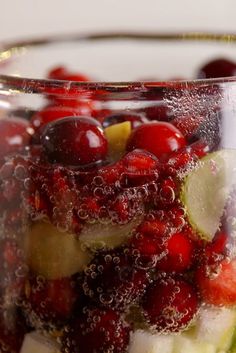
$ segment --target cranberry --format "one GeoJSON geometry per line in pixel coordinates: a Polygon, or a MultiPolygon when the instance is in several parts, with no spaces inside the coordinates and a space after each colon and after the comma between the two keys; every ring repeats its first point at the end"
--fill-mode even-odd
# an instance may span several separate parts
{"type": "Polygon", "coordinates": [[[31,123],[35,131],[36,130],[38,129],[42,126],[46,124],[64,117],[78,116],[79,115],[86,116],[90,115],[91,111],[91,106],[87,103],[81,103],[81,105],[75,108],[71,107],[61,106],[56,105],[48,106],[34,114],[31,119],[31,123]]]}
{"type": "Polygon", "coordinates": [[[162,240],[167,234],[168,229],[168,225],[164,221],[157,219],[147,220],[140,224],[137,229],[135,233],[131,239],[130,242],[131,247],[139,252],[136,254],[142,258],[150,259],[150,264],[153,260],[154,266],[157,260],[156,258],[157,253],[160,253],[162,240]]]}
{"type": "Polygon", "coordinates": [[[209,152],[209,148],[208,144],[202,141],[197,141],[171,154],[170,155],[163,165],[163,170],[164,174],[176,175],[177,173],[181,171],[183,172],[187,171],[189,166],[193,165],[193,163],[197,161],[203,157],[209,152]]]}
{"type": "Polygon", "coordinates": [[[195,133],[201,124],[202,123],[204,122],[204,117],[202,116],[196,116],[198,117],[192,116],[181,116],[172,120],[172,124],[181,131],[181,133],[185,136],[183,137],[189,138],[195,133]]]}
{"type": "Polygon", "coordinates": [[[145,116],[150,120],[164,121],[168,121],[171,119],[171,115],[172,115],[169,108],[165,105],[153,105],[155,106],[151,106],[141,109],[141,112],[145,113],[145,116]]]}
{"type": "Polygon", "coordinates": [[[133,186],[145,184],[151,181],[158,179],[159,164],[157,158],[153,154],[146,151],[140,150],[135,150],[125,155],[121,161],[124,167],[122,177],[124,181],[127,186],[133,186]]]}
{"type": "Polygon", "coordinates": [[[198,305],[198,298],[193,287],[185,281],[172,278],[163,279],[152,286],[148,289],[143,301],[143,305],[144,313],[149,323],[155,327],[158,331],[171,332],[176,332],[182,330],[190,323],[197,311],[198,305]]]}
{"type": "Polygon", "coordinates": [[[4,158],[8,154],[15,152],[17,152],[29,144],[31,137],[30,133],[34,133],[30,129],[30,124],[26,120],[19,118],[11,118],[7,119],[3,118],[4,119],[0,119],[0,160],[4,158]]]}
{"type": "Polygon", "coordinates": [[[203,264],[207,265],[209,268],[212,267],[217,266],[220,262],[226,258],[227,254],[227,244],[229,243],[229,239],[228,234],[224,231],[219,231],[214,237],[212,241],[202,245],[200,249],[199,254],[195,254],[196,256],[196,263],[201,266],[203,264]]]}
{"type": "Polygon", "coordinates": [[[133,129],[144,123],[147,123],[148,121],[145,117],[144,115],[135,113],[116,113],[118,114],[111,115],[106,117],[103,121],[103,127],[105,128],[112,125],[128,121],[130,122],[133,129]]]}
{"type": "Polygon", "coordinates": [[[40,319],[47,322],[50,321],[62,321],[68,319],[71,315],[75,306],[76,300],[78,299],[79,295],[76,290],[75,285],[71,278],[62,278],[48,281],[35,278],[31,278],[29,282],[29,291],[27,299],[29,303],[32,310],[38,315],[40,319]]]}
{"type": "Polygon", "coordinates": [[[213,266],[209,266],[205,264],[199,267],[195,274],[195,278],[202,298],[206,303],[217,306],[235,306],[236,302],[236,259],[229,261],[229,259],[224,259],[213,266]]]}
{"type": "Polygon", "coordinates": [[[180,131],[175,127],[169,123],[163,122],[151,122],[153,123],[144,124],[136,128],[131,134],[127,144],[127,150],[131,151],[137,148],[146,150],[154,154],[157,158],[163,159],[173,152],[185,146],[186,142],[184,137],[180,131]]]}
{"type": "Polygon", "coordinates": [[[137,302],[143,294],[150,278],[148,274],[145,270],[135,268],[132,257],[121,252],[122,251],[99,253],[85,271],[85,275],[83,287],[85,295],[89,296],[90,298],[100,306],[113,308],[121,310],[125,309],[129,305],[137,302]]]}
{"type": "Polygon", "coordinates": [[[172,235],[166,240],[165,245],[165,252],[164,250],[165,255],[157,262],[157,268],[163,271],[168,272],[181,272],[188,269],[191,265],[193,260],[194,248],[193,243],[186,233],[180,232],[181,233],[176,233],[172,235]]]}
{"type": "Polygon", "coordinates": [[[137,228],[136,232],[131,239],[130,242],[131,247],[137,251],[137,264],[146,261],[153,267],[156,267],[161,270],[167,272],[181,272],[191,267],[194,250],[193,243],[186,232],[181,232],[170,234],[170,229],[176,229],[172,227],[170,222],[166,220],[161,220],[156,218],[156,219],[145,221],[137,228]]]}
{"type": "Polygon", "coordinates": [[[76,81],[89,81],[89,78],[86,76],[82,74],[75,72],[69,71],[66,67],[60,66],[59,66],[50,70],[48,74],[48,78],[51,79],[61,80],[76,81]]]}
{"type": "Polygon", "coordinates": [[[236,74],[236,64],[232,61],[223,58],[219,58],[211,61],[206,64],[201,68],[197,74],[197,77],[201,79],[210,78],[215,78],[226,77],[235,76],[236,74]]]}
{"type": "Polygon", "coordinates": [[[98,122],[92,118],[78,117],[69,117],[60,119],[47,125],[42,136],[42,141],[45,153],[51,162],[61,163],[65,165],[83,166],[102,160],[106,157],[108,148],[106,139],[101,128],[100,127],[98,122]]]}
{"type": "Polygon", "coordinates": [[[74,322],[71,331],[64,340],[65,351],[72,351],[75,353],[102,353],[106,352],[113,353],[122,353],[126,352],[129,342],[130,328],[128,324],[123,322],[120,316],[114,311],[110,309],[105,310],[89,308],[86,308],[83,313],[74,322]]]}

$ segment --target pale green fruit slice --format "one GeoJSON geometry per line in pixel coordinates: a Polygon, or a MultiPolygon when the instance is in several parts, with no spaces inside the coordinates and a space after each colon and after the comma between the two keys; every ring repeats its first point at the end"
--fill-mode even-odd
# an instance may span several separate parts
{"type": "Polygon", "coordinates": [[[92,258],[89,252],[84,250],[81,243],[75,235],[59,231],[56,227],[49,223],[42,222],[38,222],[33,224],[31,228],[25,237],[25,250],[28,264],[30,269],[35,273],[43,276],[48,279],[54,279],[71,276],[72,275],[83,270],[92,258]]]}
{"type": "Polygon", "coordinates": [[[130,340],[130,344],[128,352],[131,353],[172,353],[173,349],[174,335],[171,335],[153,334],[147,331],[141,330],[136,330],[131,335],[130,340]]]}
{"type": "Polygon", "coordinates": [[[179,335],[175,337],[174,342],[174,348],[172,353],[216,353],[217,351],[216,347],[214,345],[207,342],[202,342],[197,340],[193,338],[190,338],[184,335],[179,335]]]}
{"type": "Polygon", "coordinates": [[[125,121],[127,122],[124,122],[112,125],[104,129],[104,132],[108,141],[109,151],[110,156],[114,159],[117,159],[123,155],[126,149],[126,144],[131,132],[131,124],[129,121],[125,121]]]}
{"type": "Polygon", "coordinates": [[[32,332],[27,334],[26,334],[24,338],[20,353],[59,353],[61,352],[59,344],[54,340],[48,337],[46,337],[39,333],[35,331],[32,332]]]}
{"type": "Polygon", "coordinates": [[[208,240],[212,240],[220,225],[220,221],[231,189],[236,182],[236,150],[221,150],[209,154],[200,160],[198,166],[188,174],[183,184],[181,194],[181,199],[186,209],[187,215],[191,224],[202,236],[208,240]]]}
{"type": "Polygon", "coordinates": [[[105,224],[97,223],[89,225],[83,228],[79,237],[82,244],[86,246],[92,250],[105,249],[112,249],[117,247],[122,244],[126,243],[132,230],[141,222],[141,217],[138,217],[126,224],[111,224],[113,223],[105,224]]]}
{"type": "Polygon", "coordinates": [[[199,312],[195,330],[195,338],[202,342],[207,342],[213,344],[218,350],[227,351],[232,344],[236,323],[236,310],[222,307],[223,308],[217,307],[202,307],[199,312]]]}

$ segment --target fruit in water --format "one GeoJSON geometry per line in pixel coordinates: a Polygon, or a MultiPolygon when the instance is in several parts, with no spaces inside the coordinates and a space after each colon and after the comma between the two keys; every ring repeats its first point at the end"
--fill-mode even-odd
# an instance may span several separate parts
{"type": "Polygon", "coordinates": [[[71,334],[67,335],[69,339],[67,345],[71,352],[78,353],[102,353],[106,352],[113,353],[122,353],[126,352],[128,346],[129,340],[130,328],[128,324],[124,323],[119,315],[114,311],[110,309],[107,310],[86,308],[82,314],[78,316],[73,325],[71,334]],[[73,344],[73,348],[69,347],[73,344]]]}
{"type": "Polygon", "coordinates": [[[125,309],[128,305],[136,303],[144,293],[145,289],[149,282],[149,276],[146,270],[135,268],[135,264],[133,260],[129,255],[125,255],[123,251],[118,251],[114,252],[104,252],[96,256],[94,259],[85,270],[84,282],[83,285],[84,293],[88,296],[100,306],[108,307],[118,309],[125,309]]]}
{"type": "Polygon", "coordinates": [[[168,335],[154,334],[150,332],[142,330],[137,330],[132,333],[130,338],[129,353],[172,353],[173,351],[174,336],[170,334],[168,335]]]}
{"type": "Polygon", "coordinates": [[[119,246],[124,243],[128,241],[130,234],[133,228],[140,222],[140,218],[136,217],[128,223],[124,224],[104,224],[98,223],[92,224],[87,227],[83,227],[80,234],[80,239],[81,243],[88,247],[92,250],[107,249],[112,249],[119,246]]]}
{"type": "Polygon", "coordinates": [[[235,309],[231,309],[222,307],[209,307],[205,306],[205,307],[200,308],[197,319],[196,324],[194,331],[194,337],[200,342],[206,342],[215,346],[220,351],[226,351],[230,348],[232,341],[235,329],[236,319],[236,313],[235,309]]]}
{"type": "Polygon", "coordinates": [[[137,149],[130,152],[125,155],[121,160],[123,167],[122,176],[121,180],[125,185],[129,187],[147,184],[158,179],[159,175],[159,164],[157,158],[152,153],[142,150],[137,149]]]}
{"type": "Polygon", "coordinates": [[[232,306],[236,304],[236,260],[234,259],[229,262],[227,258],[219,263],[211,267],[211,266],[204,265],[197,270],[196,275],[196,280],[202,297],[204,301],[210,304],[218,306],[232,306]]]}
{"type": "Polygon", "coordinates": [[[216,348],[213,344],[206,342],[197,341],[196,339],[190,338],[184,335],[179,335],[175,337],[174,342],[174,348],[172,353],[214,353],[218,352],[216,348]]]}
{"type": "Polygon", "coordinates": [[[106,127],[104,131],[106,137],[108,141],[109,151],[109,153],[112,159],[119,159],[125,151],[127,141],[130,135],[131,131],[131,124],[129,121],[125,121],[127,122],[124,122],[106,127]]]}
{"type": "Polygon", "coordinates": [[[151,326],[152,326],[159,332],[177,332],[188,326],[196,314],[198,307],[198,298],[194,288],[188,283],[182,280],[177,280],[173,278],[169,278],[157,282],[148,289],[144,297],[143,302],[144,315],[151,326]]]}
{"type": "Polygon", "coordinates": [[[6,156],[11,153],[16,152],[22,149],[29,144],[31,137],[31,133],[32,135],[34,130],[30,129],[30,124],[25,119],[17,118],[2,118],[0,121],[0,160],[6,156]]]}
{"type": "Polygon", "coordinates": [[[41,139],[45,153],[49,160],[53,163],[61,163],[65,165],[82,166],[105,159],[107,154],[107,140],[98,122],[94,118],[76,117],[67,117],[55,121],[47,125],[45,128],[41,139]]]}
{"type": "Polygon", "coordinates": [[[197,77],[201,79],[210,78],[215,78],[226,77],[235,76],[236,74],[236,64],[232,61],[227,59],[221,58],[217,59],[215,59],[209,62],[202,67],[200,69],[198,73],[197,72],[197,77]]]}
{"type": "Polygon", "coordinates": [[[206,157],[202,158],[194,170],[188,174],[182,187],[181,198],[186,210],[188,218],[190,223],[202,236],[208,240],[212,240],[216,232],[220,226],[220,221],[232,186],[236,180],[236,174],[235,170],[236,160],[236,152],[233,150],[221,150],[208,154],[206,157]]]}
{"type": "Polygon", "coordinates": [[[31,309],[38,315],[41,320],[50,322],[61,321],[68,319],[72,313],[74,308],[75,303],[77,299],[80,300],[79,295],[76,290],[75,285],[72,278],[67,277],[54,280],[44,280],[37,278],[33,278],[28,281],[27,286],[27,299],[30,304],[31,309]]]}
{"type": "Polygon", "coordinates": [[[21,348],[20,353],[59,353],[60,351],[60,346],[57,341],[45,336],[44,337],[41,333],[34,331],[25,335],[23,343],[21,348]]]}
{"type": "Polygon", "coordinates": [[[172,235],[166,240],[164,244],[163,251],[166,254],[157,261],[157,268],[163,271],[168,272],[181,272],[187,269],[191,266],[194,252],[194,248],[193,243],[188,235],[184,232],[179,232],[172,235]]]}
{"type": "Polygon", "coordinates": [[[157,158],[163,159],[167,157],[170,153],[179,149],[185,146],[186,144],[185,138],[182,134],[176,127],[169,123],[163,122],[153,122],[142,125],[133,130],[127,143],[127,151],[131,151],[135,149],[142,149],[150,152],[154,154],[157,158]]]}
{"type": "Polygon", "coordinates": [[[91,259],[91,255],[87,252],[81,249],[81,243],[74,235],[59,231],[56,227],[49,223],[39,222],[35,222],[25,236],[24,245],[28,264],[31,270],[35,273],[43,276],[48,279],[58,279],[64,277],[68,277],[78,272],[82,271],[91,259]]]}
{"type": "Polygon", "coordinates": [[[79,116],[88,116],[90,111],[88,104],[81,104],[81,106],[77,107],[76,108],[63,106],[53,105],[48,106],[34,114],[31,119],[31,123],[34,129],[37,130],[44,125],[56,120],[66,117],[79,116]]]}

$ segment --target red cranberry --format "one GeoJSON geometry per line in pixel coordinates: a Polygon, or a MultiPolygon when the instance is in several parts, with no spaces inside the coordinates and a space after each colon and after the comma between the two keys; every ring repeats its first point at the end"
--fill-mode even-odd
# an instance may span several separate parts
{"type": "Polygon", "coordinates": [[[94,309],[86,308],[74,323],[71,331],[64,340],[64,345],[67,349],[76,353],[102,353],[106,352],[113,353],[123,353],[127,351],[128,344],[129,342],[130,328],[128,324],[123,322],[120,316],[115,311],[108,309],[109,310],[94,309]]]}
{"type": "Polygon", "coordinates": [[[172,124],[185,136],[183,137],[189,138],[196,132],[198,128],[204,121],[204,117],[202,116],[194,117],[196,116],[182,116],[172,120],[172,124]]]}
{"type": "Polygon", "coordinates": [[[85,295],[89,296],[94,301],[100,306],[113,308],[121,310],[125,309],[129,305],[137,302],[143,294],[150,278],[148,274],[145,270],[135,268],[133,260],[131,257],[120,252],[106,252],[98,255],[95,258],[85,271],[85,275],[83,287],[85,295]]]}
{"type": "Polygon", "coordinates": [[[131,247],[137,251],[137,265],[142,264],[143,261],[147,261],[152,267],[156,267],[161,270],[167,272],[181,272],[191,267],[194,250],[193,243],[186,232],[176,232],[170,235],[169,233],[175,229],[167,220],[161,220],[156,218],[156,219],[145,221],[137,228],[135,235],[131,238],[130,243],[131,247]]]}
{"type": "Polygon", "coordinates": [[[148,220],[139,225],[134,235],[130,240],[130,244],[134,249],[138,251],[138,256],[145,257],[149,257],[151,259],[159,253],[161,248],[162,239],[167,235],[168,225],[164,221],[157,219],[148,220]]]}
{"type": "Polygon", "coordinates": [[[49,281],[32,278],[29,283],[30,287],[29,291],[29,295],[27,299],[30,304],[31,309],[39,316],[41,320],[48,322],[49,321],[62,321],[68,319],[71,315],[75,306],[75,303],[79,296],[76,291],[75,285],[71,278],[63,278],[49,281]]]}
{"type": "Polygon", "coordinates": [[[209,147],[205,142],[201,141],[197,141],[171,154],[170,155],[163,165],[163,170],[164,174],[176,175],[179,171],[186,172],[189,166],[190,166],[195,162],[197,161],[206,155],[209,151],[209,147]]]}
{"type": "Polygon", "coordinates": [[[150,120],[165,121],[169,121],[171,118],[171,113],[169,108],[165,105],[153,105],[155,106],[151,106],[141,109],[141,112],[145,113],[146,117],[150,120]]]}
{"type": "Polygon", "coordinates": [[[140,150],[135,150],[125,155],[121,161],[123,165],[124,169],[122,175],[123,179],[128,186],[133,186],[145,184],[158,178],[159,164],[157,158],[153,154],[146,151],[140,150]]]}
{"type": "Polygon", "coordinates": [[[226,77],[235,76],[236,74],[236,64],[233,62],[227,59],[221,58],[217,59],[216,59],[209,62],[200,69],[197,75],[197,77],[201,79],[210,78],[215,78],[226,77]]]}
{"type": "Polygon", "coordinates": [[[108,148],[106,139],[97,121],[91,118],[79,117],[69,117],[60,119],[47,125],[42,136],[42,141],[45,153],[51,162],[61,163],[65,165],[83,166],[102,160],[106,157],[108,148]]]}
{"type": "Polygon", "coordinates": [[[236,262],[235,258],[230,261],[227,259],[225,259],[220,262],[215,263],[215,265],[211,266],[204,264],[196,271],[195,278],[202,298],[206,303],[217,306],[236,306],[236,262]]]}
{"type": "Polygon", "coordinates": [[[50,79],[60,80],[77,81],[89,81],[89,78],[86,76],[82,74],[75,72],[69,71],[66,67],[60,66],[59,66],[50,70],[47,76],[50,79]]]}
{"type": "Polygon", "coordinates": [[[29,144],[31,137],[30,132],[34,133],[30,129],[30,124],[26,120],[19,118],[12,118],[6,119],[2,118],[4,119],[0,119],[0,159],[2,159],[8,154],[15,152],[17,152],[29,144]]]}
{"type": "Polygon", "coordinates": [[[56,105],[48,106],[34,114],[31,119],[31,123],[35,131],[36,130],[38,129],[42,126],[46,124],[64,117],[81,116],[79,115],[85,116],[89,116],[91,112],[91,108],[89,104],[87,103],[81,103],[81,105],[75,108],[71,107],[61,106],[56,105]]]}
{"type": "Polygon", "coordinates": [[[168,240],[166,240],[165,245],[165,252],[164,250],[165,255],[157,262],[157,268],[163,271],[168,272],[181,272],[188,269],[191,265],[193,260],[194,248],[193,243],[186,233],[180,232],[181,233],[176,233],[170,236],[168,240]]]}
{"type": "Polygon", "coordinates": [[[219,231],[214,237],[212,241],[202,245],[201,249],[199,254],[196,254],[196,263],[200,265],[205,264],[210,267],[218,264],[227,257],[227,245],[229,242],[229,238],[227,233],[223,231],[219,231]]]}
{"type": "Polygon", "coordinates": [[[130,122],[133,129],[144,123],[147,123],[148,121],[145,117],[144,115],[135,113],[116,113],[118,114],[111,115],[106,117],[103,121],[103,127],[105,128],[112,125],[128,121],[130,122]]]}
{"type": "Polygon", "coordinates": [[[153,123],[144,124],[138,127],[132,132],[127,144],[127,150],[131,151],[137,148],[142,149],[148,151],[152,153],[157,157],[161,159],[165,158],[167,156],[172,152],[178,150],[186,145],[186,142],[184,137],[180,131],[177,128],[170,124],[165,122],[151,122],[153,123]]]}
{"type": "Polygon", "coordinates": [[[143,305],[144,313],[149,323],[155,327],[158,331],[171,332],[176,332],[182,330],[190,323],[197,311],[198,305],[198,299],[194,289],[190,284],[182,280],[177,280],[173,278],[164,279],[149,288],[144,298],[143,305]]]}

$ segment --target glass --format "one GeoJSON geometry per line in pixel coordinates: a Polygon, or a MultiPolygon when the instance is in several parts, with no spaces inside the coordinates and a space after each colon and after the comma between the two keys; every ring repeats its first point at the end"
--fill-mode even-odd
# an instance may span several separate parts
{"type": "Polygon", "coordinates": [[[235,77],[223,77],[212,79],[195,79],[200,68],[207,62],[216,58],[236,58],[235,35],[192,33],[175,34],[125,33],[102,33],[35,40],[3,45],[0,54],[0,254],[0,351],[10,353],[56,352],[67,353],[236,353],[236,347],[235,205],[236,135],[236,88],[235,77]],[[77,74],[78,69],[81,74],[90,76],[90,80],[77,74]]]}

